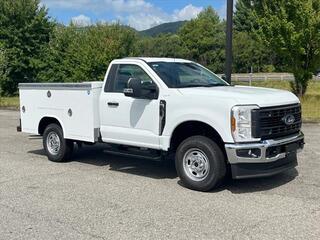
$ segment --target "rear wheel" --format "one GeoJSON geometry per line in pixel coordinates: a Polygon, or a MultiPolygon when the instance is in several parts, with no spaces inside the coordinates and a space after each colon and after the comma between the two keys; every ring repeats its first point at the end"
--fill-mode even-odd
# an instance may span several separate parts
{"type": "Polygon", "coordinates": [[[226,174],[226,170],[225,157],[219,146],[215,142],[208,138],[203,136],[193,136],[184,140],[179,146],[176,153],[176,157],[175,162],[178,175],[182,181],[185,186],[191,189],[201,191],[208,191],[215,187],[219,186],[226,174]]]}
{"type": "Polygon", "coordinates": [[[49,160],[56,162],[62,162],[67,160],[71,157],[73,150],[74,144],[71,140],[67,140],[63,138],[63,133],[62,129],[59,125],[55,124],[51,124],[46,127],[46,128],[43,135],[43,143],[44,149],[49,160]]]}

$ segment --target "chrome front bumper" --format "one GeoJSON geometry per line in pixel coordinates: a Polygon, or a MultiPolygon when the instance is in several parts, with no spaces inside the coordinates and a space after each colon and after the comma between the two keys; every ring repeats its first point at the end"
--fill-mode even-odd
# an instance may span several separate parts
{"type": "Polygon", "coordinates": [[[231,168],[232,176],[234,179],[249,178],[262,177],[271,176],[293,168],[297,166],[297,152],[303,150],[304,140],[304,136],[302,132],[300,133],[286,138],[273,140],[267,140],[256,143],[236,144],[226,144],[225,147],[227,155],[231,168]],[[239,156],[239,154],[242,155],[246,154],[247,157],[239,156]],[[252,152],[258,153],[260,154],[252,154],[252,152]]]}
{"type": "Polygon", "coordinates": [[[268,163],[273,162],[286,157],[289,151],[283,151],[271,157],[267,156],[267,149],[272,148],[270,147],[285,146],[294,143],[302,143],[296,151],[300,151],[303,149],[304,139],[304,135],[301,131],[300,133],[289,137],[280,139],[272,140],[266,140],[256,143],[232,144],[225,144],[225,147],[229,163],[231,164],[246,163],[268,163]],[[259,149],[261,152],[260,156],[256,157],[242,157],[237,155],[237,150],[245,150],[248,149],[259,149]]]}

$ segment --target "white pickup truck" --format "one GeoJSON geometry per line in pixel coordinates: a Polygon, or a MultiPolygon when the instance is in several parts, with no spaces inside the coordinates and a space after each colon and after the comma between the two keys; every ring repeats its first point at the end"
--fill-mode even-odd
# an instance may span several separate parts
{"type": "Polygon", "coordinates": [[[65,83],[19,83],[21,120],[17,130],[24,132],[43,136],[43,145],[49,159],[58,162],[69,159],[75,144],[103,142],[109,150],[121,154],[162,159],[175,154],[175,164],[178,175],[186,187],[197,190],[207,191],[219,185],[229,171],[234,179],[268,176],[273,175],[297,166],[297,152],[303,148],[304,136],[301,130],[301,108],[299,100],[295,95],[287,91],[263,88],[239,86],[232,86],[204,67],[191,61],[181,59],[159,58],[125,58],[111,61],[103,82],[65,83]]]}

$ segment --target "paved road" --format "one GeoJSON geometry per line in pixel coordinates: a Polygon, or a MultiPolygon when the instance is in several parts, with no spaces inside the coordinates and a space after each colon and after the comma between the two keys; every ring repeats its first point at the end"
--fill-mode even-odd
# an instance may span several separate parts
{"type": "Polygon", "coordinates": [[[0,239],[138,239],[307,239],[320,239],[320,125],[304,125],[307,145],[304,152],[299,155],[299,167],[273,178],[235,181],[228,181],[225,186],[213,192],[207,193],[196,192],[181,187],[178,183],[178,179],[172,167],[166,167],[156,162],[112,156],[103,152],[102,146],[85,148],[78,151],[73,162],[59,164],[50,162],[44,156],[40,140],[28,140],[27,135],[14,132],[18,117],[18,112],[0,110],[0,239]]]}

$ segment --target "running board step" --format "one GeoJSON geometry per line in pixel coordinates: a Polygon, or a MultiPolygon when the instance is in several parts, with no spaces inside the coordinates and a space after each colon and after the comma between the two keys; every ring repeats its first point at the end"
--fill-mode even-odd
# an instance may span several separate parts
{"type": "Polygon", "coordinates": [[[137,158],[146,159],[156,161],[161,161],[162,159],[162,157],[161,153],[155,153],[155,151],[141,150],[137,150],[129,151],[131,150],[109,149],[104,149],[103,151],[110,154],[120,156],[130,157],[137,158]]]}
{"type": "Polygon", "coordinates": [[[30,135],[29,134],[28,139],[32,140],[37,139],[42,139],[42,136],[40,135],[30,135]]]}

